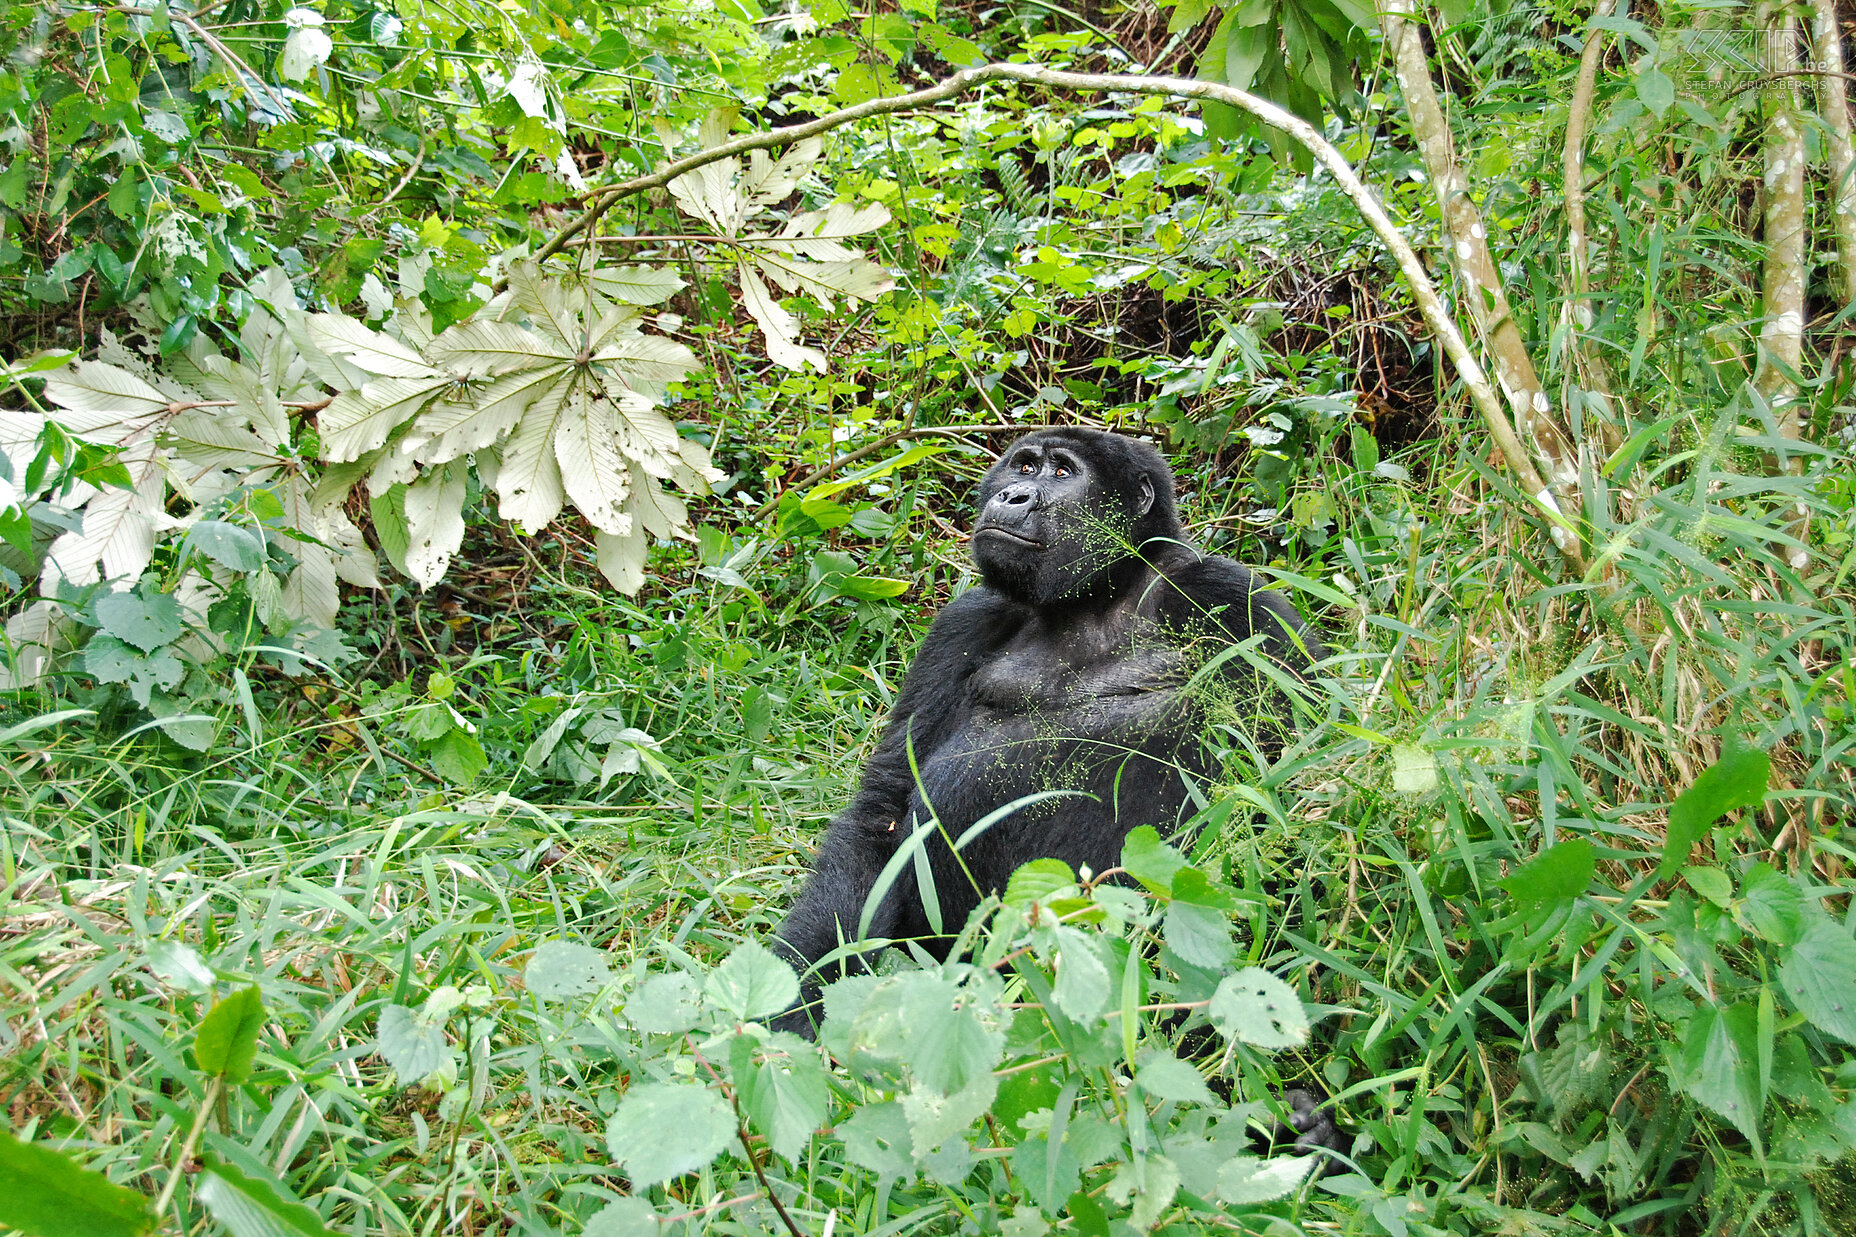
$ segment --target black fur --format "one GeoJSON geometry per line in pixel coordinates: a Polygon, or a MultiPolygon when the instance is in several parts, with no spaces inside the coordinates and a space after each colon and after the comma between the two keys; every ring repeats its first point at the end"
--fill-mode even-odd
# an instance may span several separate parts
{"type": "MultiPolygon", "coordinates": [[[[868,937],[917,940],[942,952],[984,893],[1002,889],[1012,870],[1034,858],[1053,857],[1100,872],[1116,865],[1126,833],[1145,824],[1171,835],[1193,811],[1185,779],[1208,780],[1220,771],[1203,738],[1218,707],[1235,704],[1279,720],[1281,703],[1237,655],[1186,692],[1195,671],[1230,645],[1259,635],[1262,655],[1297,672],[1324,654],[1292,606],[1232,560],[1201,555],[1186,543],[1174,505],[1172,472],[1154,447],[1086,428],[1028,434],[1009,447],[982,482],[973,553],[985,582],[957,598],[938,616],[915,657],[879,745],[851,802],[829,825],[809,882],[777,932],[776,946],[804,974],[843,942],[857,939],[865,903],[887,861],[919,823],[938,814],[940,826],[927,848],[939,916],[926,906],[911,863],[872,911],[868,937]],[[956,854],[949,843],[997,808],[1040,791],[1072,792],[1022,808],[988,828],[956,854]]],[[[805,976],[805,1004],[843,968],[805,976]]],[[[797,1008],[781,1024],[810,1034],[811,1018],[797,1008]]]]}

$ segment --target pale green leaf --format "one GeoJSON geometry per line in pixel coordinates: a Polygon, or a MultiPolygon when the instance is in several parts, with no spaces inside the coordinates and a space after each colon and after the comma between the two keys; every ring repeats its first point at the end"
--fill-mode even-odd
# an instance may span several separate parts
{"type": "Polygon", "coordinates": [[[759,1019],[783,1012],[799,998],[798,982],[791,966],[764,946],[749,940],[737,947],[722,964],[711,971],[705,983],[705,992],[712,1003],[742,1019],[759,1019]]]}
{"type": "Polygon", "coordinates": [[[697,1084],[643,1083],[630,1088],[607,1123],[608,1148],[636,1189],[644,1189],[707,1166],[736,1136],[735,1118],[723,1098],[697,1084]]]}
{"type": "Polygon", "coordinates": [[[538,532],[554,519],[566,500],[566,493],[552,442],[566,403],[569,383],[561,383],[544,395],[528,410],[505,446],[497,480],[500,513],[527,535],[538,532]]]}
{"type": "Polygon", "coordinates": [[[657,266],[636,265],[619,267],[606,267],[595,270],[588,277],[588,282],[604,296],[632,305],[650,305],[662,303],[683,286],[685,282],[671,269],[657,266]]]}
{"type": "Polygon", "coordinates": [[[1261,968],[1252,966],[1225,978],[1214,992],[1208,1012],[1215,1025],[1226,1035],[1250,1045],[1272,1051],[1297,1047],[1306,1042],[1309,1028],[1306,1012],[1298,996],[1285,982],[1261,968]]]}
{"type": "Polygon", "coordinates": [[[1266,1159],[1248,1155],[1239,1155],[1230,1160],[1219,1170],[1218,1195],[1224,1202],[1235,1205],[1249,1205],[1267,1202],[1284,1197],[1293,1191],[1305,1178],[1318,1156],[1277,1156],[1266,1159]]]}
{"type": "Polygon", "coordinates": [[[386,377],[365,383],[360,388],[342,393],[318,415],[324,458],[332,462],[352,461],[384,444],[394,429],[415,415],[450,385],[449,378],[412,378],[386,377]]]}
{"type": "Polygon", "coordinates": [[[334,1237],[315,1211],[281,1191],[276,1184],[249,1176],[231,1164],[215,1158],[197,1180],[195,1195],[232,1237],[334,1237]]]}
{"type": "Polygon", "coordinates": [[[632,517],[625,511],[631,492],[631,469],[618,450],[611,419],[612,404],[596,397],[578,384],[567,402],[553,443],[564,490],[581,514],[599,531],[623,537],[631,531],[632,517]]]}
{"type": "Polygon", "coordinates": [[[801,369],[809,367],[821,372],[826,369],[826,357],[821,351],[805,347],[797,341],[797,321],[771,294],[755,267],[743,261],[739,266],[744,306],[763,330],[768,358],[788,369],[801,369]]]}
{"type": "Polygon", "coordinates": [[[147,1197],[113,1183],[100,1173],[82,1168],[66,1154],[40,1143],[22,1141],[4,1128],[0,1132],[0,1228],[17,1229],[34,1237],[138,1237],[149,1230],[154,1220],[147,1197]]]}
{"type": "Polygon", "coordinates": [[[419,379],[434,377],[436,370],[417,353],[389,335],[371,330],[362,323],[344,314],[311,314],[307,321],[309,338],[315,345],[331,355],[345,358],[361,369],[383,378],[419,379]]]}
{"type": "Polygon", "coordinates": [[[613,980],[604,952],[579,943],[555,940],[544,942],[536,948],[524,970],[524,983],[529,991],[541,1000],[560,1000],[596,991],[613,980]]]}
{"type": "Polygon", "coordinates": [[[426,472],[404,491],[405,534],[406,543],[402,553],[405,571],[424,588],[430,589],[444,576],[452,556],[460,547],[465,527],[462,508],[466,495],[468,468],[462,460],[457,460],[426,472]]]}

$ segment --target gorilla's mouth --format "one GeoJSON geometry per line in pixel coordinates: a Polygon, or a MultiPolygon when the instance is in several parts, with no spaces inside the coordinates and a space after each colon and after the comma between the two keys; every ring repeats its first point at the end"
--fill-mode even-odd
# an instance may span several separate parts
{"type": "Polygon", "coordinates": [[[1023,545],[1035,548],[1043,548],[1044,543],[995,526],[986,526],[975,530],[975,537],[989,534],[1005,538],[1023,545]]]}

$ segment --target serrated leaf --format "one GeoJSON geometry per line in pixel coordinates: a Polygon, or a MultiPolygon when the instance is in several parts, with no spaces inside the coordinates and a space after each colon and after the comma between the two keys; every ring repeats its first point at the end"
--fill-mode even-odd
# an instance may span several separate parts
{"type": "Polygon", "coordinates": [[[625,1006],[625,1015],[640,1032],[647,1034],[674,1034],[692,1029],[701,1015],[695,982],[682,971],[650,976],[633,992],[625,1006]]]}
{"type": "Polygon", "coordinates": [[[627,393],[634,393],[654,402],[666,397],[669,384],[683,380],[697,365],[697,359],[688,348],[674,340],[655,334],[628,333],[606,340],[593,359],[611,369],[613,377],[606,378],[605,386],[616,401],[627,393]]]}
{"type": "Polygon", "coordinates": [[[562,941],[547,941],[537,947],[524,970],[524,983],[529,991],[541,1000],[560,1000],[598,990],[613,979],[604,952],[579,943],[562,941]]]}
{"type": "Polygon", "coordinates": [[[981,1018],[972,995],[951,981],[937,975],[922,973],[909,976],[901,986],[900,1020],[907,1029],[907,1040],[902,1046],[917,1082],[943,1095],[961,1091],[982,1075],[989,1077],[1004,1048],[1004,1031],[981,1018]]]}
{"type": "Polygon", "coordinates": [[[114,365],[82,361],[74,363],[69,371],[46,378],[44,397],[73,415],[58,417],[58,423],[69,432],[107,442],[120,443],[167,413],[171,403],[170,397],[135,375],[114,365]]]}
{"type": "Polygon", "coordinates": [[[1592,844],[1584,839],[1576,839],[1554,845],[1540,852],[1497,883],[1512,895],[1517,903],[1528,907],[1568,905],[1584,892],[1591,879],[1595,866],[1592,844]]]}
{"type": "Polygon", "coordinates": [[[737,947],[722,964],[711,971],[705,982],[705,993],[713,1004],[743,1020],[764,1018],[784,1011],[798,999],[799,987],[792,966],[763,946],[749,940],[737,947]]]}
{"type": "Polygon", "coordinates": [[[312,314],[307,317],[308,334],[314,344],[331,355],[345,358],[361,369],[383,378],[422,379],[434,377],[438,372],[425,359],[404,344],[388,335],[372,330],[357,320],[342,314],[312,314]]]}
{"type": "Polygon", "coordinates": [[[1778,945],[1792,945],[1800,940],[1806,929],[1806,912],[1803,892],[1796,883],[1764,862],[1757,862],[1747,871],[1742,884],[1742,902],[1735,917],[1764,939],[1778,945]]]}
{"type": "Polygon", "coordinates": [[[1163,934],[1167,947],[1186,963],[1206,969],[1221,970],[1236,959],[1236,948],[1231,937],[1231,922],[1226,912],[1207,906],[1175,898],[1168,906],[1164,919],[1163,934]]]}
{"type": "Polygon", "coordinates": [[[1730,811],[1762,804],[1770,774],[1770,760],[1765,752],[1745,746],[1739,738],[1731,738],[1718,761],[1702,772],[1693,784],[1679,796],[1670,809],[1662,860],[1658,870],[1659,878],[1672,874],[1687,858],[1695,842],[1699,841],[1714,821],[1730,811]]]}
{"type": "Polygon", "coordinates": [[[835,1134],[843,1142],[846,1154],[852,1163],[877,1175],[879,1181],[911,1177],[914,1171],[912,1139],[907,1116],[899,1102],[891,1101],[865,1105],[857,1110],[849,1120],[835,1126],[835,1134]]]}
{"type": "Polygon", "coordinates": [[[486,319],[480,319],[454,325],[434,338],[426,350],[432,361],[460,373],[478,378],[519,372],[533,367],[573,361],[575,353],[557,344],[552,344],[517,324],[486,319]]]}
{"type": "Polygon", "coordinates": [[[188,546],[230,570],[245,573],[259,570],[265,562],[265,544],[261,534],[250,529],[218,520],[199,520],[188,531],[186,542],[188,546]]]}
{"type": "Polygon", "coordinates": [[[183,631],[180,606],[172,594],[152,593],[146,597],[127,592],[107,594],[96,602],[95,611],[100,628],[111,636],[147,652],[178,639],[183,631]]]}
{"type": "Polygon", "coordinates": [[[629,463],[619,452],[610,416],[611,406],[608,401],[590,398],[584,387],[578,387],[567,403],[553,443],[564,490],[587,521],[602,532],[623,536],[631,531],[632,517],[626,510],[631,492],[629,463]]]}
{"type": "Polygon", "coordinates": [[[642,1190],[709,1165],[736,1135],[735,1118],[722,1098],[695,1084],[649,1083],[631,1087],[607,1123],[607,1142],[614,1159],[630,1179],[634,1188],[642,1190]]]}
{"type": "Polygon", "coordinates": [[[1817,1028],[1849,1044],[1856,1045],[1856,944],[1847,930],[1830,917],[1819,912],[1811,914],[1800,939],[1785,955],[1779,970],[1779,983],[1789,1001],[1817,1028]]]}
{"type": "Polygon", "coordinates": [[[1679,1050],[1674,1081],[1697,1101],[1716,1112],[1757,1145],[1759,1141],[1759,1120],[1765,1097],[1760,1084],[1757,1045],[1757,1011],[1752,1004],[1739,1004],[1723,1009],[1705,1003],[1695,1007],[1679,1050]]]}
{"type": "Polygon", "coordinates": [[[505,446],[497,480],[500,513],[526,535],[538,532],[552,521],[565,503],[566,494],[553,443],[573,380],[567,380],[546,393],[528,410],[505,446]]]}
{"type": "Polygon", "coordinates": [[[117,1185],[100,1173],[83,1168],[65,1154],[41,1144],[23,1141],[0,1127],[0,1227],[17,1229],[34,1237],[138,1237],[150,1229],[154,1221],[146,1196],[117,1185]]]}
{"type": "Polygon", "coordinates": [[[232,1237],[335,1237],[312,1208],[288,1196],[272,1183],[250,1177],[231,1164],[215,1158],[200,1176],[195,1187],[195,1195],[219,1223],[224,1225],[232,1237]]]}
{"type": "Polygon", "coordinates": [[[1249,967],[1221,981],[1211,1000],[1208,1012],[1213,1022],[1225,1035],[1256,1047],[1274,1051],[1297,1047],[1306,1042],[1309,1028],[1306,1012],[1298,996],[1288,984],[1260,967],[1249,967]]]}
{"type": "Polygon", "coordinates": [[[194,1044],[196,1066],[203,1074],[223,1076],[228,1086],[239,1086],[249,1077],[256,1053],[258,1033],[263,1024],[265,1014],[260,989],[253,984],[217,1001],[208,1012],[196,1033],[194,1044]]]}
{"type": "Polygon", "coordinates": [[[1143,1060],[1136,1073],[1136,1083],[1149,1095],[1160,1100],[1216,1106],[1217,1101],[1197,1067],[1175,1056],[1170,1050],[1155,1051],[1143,1060]]]}
{"type": "Polygon", "coordinates": [[[658,1237],[661,1230],[658,1213],[647,1199],[631,1196],[613,1200],[589,1218],[580,1237],[658,1237]]]}
{"type": "Polygon", "coordinates": [[[1151,1153],[1138,1159],[1120,1164],[1105,1191],[1117,1203],[1132,1208],[1127,1222],[1137,1231],[1144,1233],[1153,1228],[1172,1202],[1180,1184],[1180,1175],[1177,1166],[1166,1156],[1151,1153]]]}
{"type": "Polygon", "coordinates": [[[1058,946],[1056,981],[1053,987],[1053,999],[1066,1016],[1078,1022],[1089,1022],[1100,1016],[1108,1007],[1111,995],[1109,971],[1094,947],[1089,935],[1074,928],[1060,927],[1055,930],[1058,946]]]}
{"type": "Polygon", "coordinates": [[[748,1035],[737,1036],[731,1048],[731,1065],[739,1102],[753,1129],[763,1135],[776,1153],[790,1162],[797,1161],[815,1130],[824,1123],[828,1110],[829,1090],[827,1076],[816,1047],[792,1034],[775,1034],[763,1042],[748,1035]]]}
{"type": "Polygon", "coordinates": [[[1250,1205],[1269,1202],[1286,1196],[1302,1183],[1318,1156],[1277,1156],[1266,1159],[1248,1155],[1239,1155],[1226,1162],[1219,1171],[1218,1195],[1224,1202],[1234,1205],[1250,1205]]]}
{"type": "Polygon", "coordinates": [[[776,162],[763,150],[748,151],[748,165],[735,192],[744,204],[736,210],[737,218],[746,218],[791,196],[822,155],[823,140],[815,136],[799,140],[776,162]]]}
{"type": "Polygon", "coordinates": [[[432,768],[448,781],[460,785],[470,782],[487,767],[487,756],[478,738],[460,727],[454,727],[443,734],[426,749],[432,768]]]}
{"type": "Polygon", "coordinates": [[[443,1002],[434,1003],[428,1000],[426,1011],[416,1011],[403,1005],[389,1005],[379,1016],[377,1049],[404,1085],[413,1085],[452,1062],[453,1052],[445,1036],[445,1022],[452,1006],[443,1002]]]}
{"type": "Polygon", "coordinates": [[[571,366],[559,363],[505,375],[471,392],[469,399],[440,399],[421,412],[407,432],[404,442],[415,458],[424,463],[444,463],[504,440],[534,403],[572,374],[571,366]]]}
{"type": "Polygon", "coordinates": [[[318,416],[324,459],[334,463],[352,461],[384,444],[396,427],[416,415],[451,384],[449,378],[381,378],[339,395],[318,416]]]}
{"type": "Polygon", "coordinates": [[[59,580],[81,586],[107,580],[135,579],[152,561],[156,519],[162,512],[166,490],[165,473],[154,442],[145,440],[124,449],[116,458],[130,472],[131,484],[128,488],[109,488],[84,505],[81,530],[60,535],[49,548],[41,582],[47,592],[55,591],[59,580]]]}
{"type": "Polygon", "coordinates": [[[1187,863],[1177,849],[1164,842],[1152,826],[1141,826],[1129,832],[1124,840],[1120,866],[1152,892],[1170,896],[1174,877],[1187,863]]]}
{"type": "Polygon", "coordinates": [[[1019,867],[1009,879],[1003,898],[1005,905],[1020,908],[1028,907],[1032,902],[1045,900],[1060,891],[1073,888],[1076,884],[1076,874],[1061,859],[1045,858],[1031,861],[1019,867]]]}

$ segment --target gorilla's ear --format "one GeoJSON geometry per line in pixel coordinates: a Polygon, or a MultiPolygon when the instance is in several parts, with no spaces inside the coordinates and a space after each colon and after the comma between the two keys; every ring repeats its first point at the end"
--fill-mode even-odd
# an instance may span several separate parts
{"type": "Polygon", "coordinates": [[[1137,510],[1135,514],[1137,519],[1145,517],[1153,507],[1156,495],[1154,484],[1151,476],[1143,473],[1141,480],[1140,497],[1137,510]]]}

